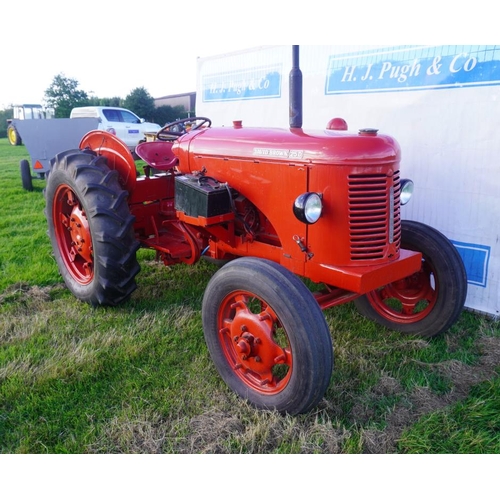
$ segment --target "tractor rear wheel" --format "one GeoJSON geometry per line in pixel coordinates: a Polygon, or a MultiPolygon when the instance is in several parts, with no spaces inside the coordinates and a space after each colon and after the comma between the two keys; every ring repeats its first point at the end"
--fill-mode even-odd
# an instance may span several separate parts
{"type": "Polygon", "coordinates": [[[94,305],[116,305],[129,297],[136,287],[135,278],[140,269],[135,255],[140,244],[134,239],[133,220],[127,202],[128,193],[120,187],[117,172],[107,167],[105,158],[90,151],[71,150],[57,155],[52,163],[45,190],[46,206],[45,213],[48,224],[48,233],[51,241],[56,262],[67,287],[79,299],[94,305]]]}
{"type": "Polygon", "coordinates": [[[14,125],[10,124],[9,124],[7,128],[7,136],[9,141],[11,145],[16,146],[23,144],[21,138],[14,125]]]}
{"type": "Polygon", "coordinates": [[[273,409],[283,413],[296,414],[306,412],[317,404],[324,395],[329,383],[333,367],[333,351],[330,333],[323,314],[316,300],[300,279],[281,266],[271,261],[247,257],[232,261],[217,271],[208,284],[203,298],[202,315],[205,339],[211,356],[220,375],[230,388],[257,408],[273,409]]]}
{"type": "Polygon", "coordinates": [[[422,265],[420,271],[406,278],[389,284],[371,292],[355,300],[355,304],[359,312],[368,318],[390,329],[427,338],[435,336],[449,329],[460,315],[466,299],[467,289],[467,278],[462,259],[454,246],[442,233],[431,227],[415,221],[402,221],[402,248],[422,252],[422,265]]]}

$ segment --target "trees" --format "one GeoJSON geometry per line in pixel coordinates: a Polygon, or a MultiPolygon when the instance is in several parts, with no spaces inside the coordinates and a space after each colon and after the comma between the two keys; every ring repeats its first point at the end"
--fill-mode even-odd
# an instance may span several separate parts
{"type": "Polygon", "coordinates": [[[153,121],[161,125],[178,120],[179,119],[185,118],[188,116],[187,112],[184,107],[185,106],[179,105],[174,107],[167,105],[163,105],[155,108],[154,120],[153,121]]]}
{"type": "Polygon", "coordinates": [[[155,110],[154,99],[144,87],[139,87],[132,90],[130,94],[127,95],[123,103],[123,107],[130,110],[140,117],[145,119],[147,121],[154,121],[155,110]]]}
{"type": "Polygon", "coordinates": [[[71,109],[78,106],[85,106],[88,102],[88,96],[85,91],[78,89],[79,81],[67,77],[61,73],[55,76],[51,84],[45,91],[45,98],[48,106],[54,108],[56,118],[68,118],[70,115],[71,109]]]}
{"type": "Polygon", "coordinates": [[[92,96],[92,97],[89,98],[88,103],[89,106],[103,106],[122,107],[122,100],[120,97],[102,98],[92,96]]]}
{"type": "Polygon", "coordinates": [[[166,105],[155,107],[154,99],[144,87],[139,87],[132,90],[127,96],[123,102],[123,106],[145,120],[163,125],[166,123],[174,121],[178,119],[187,117],[187,112],[183,106],[176,106],[174,107],[166,105]]]}
{"type": "Polygon", "coordinates": [[[154,99],[144,87],[138,87],[134,89],[123,99],[119,97],[102,98],[94,95],[90,95],[86,92],[78,88],[79,82],[75,79],[67,77],[61,73],[55,76],[51,84],[45,91],[45,99],[47,106],[54,108],[56,118],[68,118],[73,107],[86,106],[106,106],[123,107],[128,109],[147,121],[157,123],[161,125],[179,119],[187,117],[188,113],[183,106],[170,106],[166,105],[155,107],[155,103],[154,99]]]}
{"type": "Polygon", "coordinates": [[[7,119],[11,119],[13,114],[12,113],[12,109],[2,109],[4,110],[0,110],[0,137],[3,137],[2,138],[7,136],[7,119]]]}

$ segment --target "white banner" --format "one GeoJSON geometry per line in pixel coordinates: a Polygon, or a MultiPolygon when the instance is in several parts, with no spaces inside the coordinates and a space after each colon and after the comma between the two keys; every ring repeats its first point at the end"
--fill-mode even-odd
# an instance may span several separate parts
{"type": "MultiPolygon", "coordinates": [[[[461,45],[453,46],[300,46],[300,66],[303,76],[303,129],[324,129],[331,118],[342,117],[347,121],[350,131],[371,127],[396,138],[402,149],[401,174],[415,181],[415,193],[410,203],[403,208],[403,217],[429,224],[442,232],[453,242],[463,258],[468,276],[468,295],[466,306],[496,316],[500,316],[500,249],[499,245],[500,185],[500,141],[496,138],[500,125],[500,46],[461,45]]],[[[264,46],[249,50],[198,60],[197,115],[211,118],[214,126],[231,126],[234,120],[242,120],[244,126],[289,127],[289,103],[288,80],[292,62],[292,46],[264,46]]]]}

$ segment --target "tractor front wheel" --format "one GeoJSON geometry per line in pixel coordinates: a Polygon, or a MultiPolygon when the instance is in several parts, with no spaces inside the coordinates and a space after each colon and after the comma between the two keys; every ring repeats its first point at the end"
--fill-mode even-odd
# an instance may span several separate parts
{"type": "Polygon", "coordinates": [[[467,278],[462,259],[454,246],[442,233],[431,227],[415,221],[403,221],[401,247],[422,253],[422,262],[421,269],[412,275],[375,290],[355,300],[358,311],[368,318],[390,329],[427,338],[435,336],[451,327],[458,318],[465,303],[467,291],[467,278]]]}
{"type": "Polygon", "coordinates": [[[317,404],[324,395],[329,383],[333,367],[333,351],[330,333],[323,314],[316,300],[300,279],[281,266],[271,261],[247,257],[232,261],[217,271],[207,286],[203,300],[202,315],[205,338],[211,356],[220,375],[230,388],[257,408],[272,409],[283,413],[296,414],[306,412],[317,404]]]}
{"type": "Polygon", "coordinates": [[[140,244],[134,239],[133,220],[127,202],[127,192],[120,187],[117,171],[111,170],[107,167],[105,158],[90,151],[71,150],[57,155],[52,163],[45,190],[46,206],[45,213],[48,224],[48,233],[52,244],[54,256],[65,283],[74,296],[93,305],[116,305],[128,297],[136,288],[135,277],[140,268],[135,255],[140,244]]]}

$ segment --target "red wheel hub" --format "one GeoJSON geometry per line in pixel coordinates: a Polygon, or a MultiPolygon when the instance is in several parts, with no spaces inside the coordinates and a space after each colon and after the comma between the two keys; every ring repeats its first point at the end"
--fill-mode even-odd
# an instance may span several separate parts
{"type": "Polygon", "coordinates": [[[431,312],[436,302],[438,295],[438,283],[435,276],[435,273],[429,262],[423,260],[421,270],[418,272],[404,279],[389,284],[384,287],[369,293],[368,297],[372,305],[380,315],[392,321],[400,323],[413,323],[421,320],[431,312]]]}
{"type": "Polygon", "coordinates": [[[55,237],[60,254],[64,262],[66,268],[74,280],[83,285],[90,283],[94,277],[93,254],[92,240],[88,220],[79,200],[72,189],[66,185],[60,185],[54,197],[53,210],[52,214],[54,225],[55,237]]]}
{"type": "Polygon", "coordinates": [[[285,388],[289,381],[292,370],[292,354],[288,338],[275,313],[270,306],[254,295],[247,292],[238,291],[232,293],[225,298],[219,309],[218,323],[219,327],[219,340],[226,358],[230,366],[242,381],[251,388],[266,395],[278,393],[285,388]]]}

